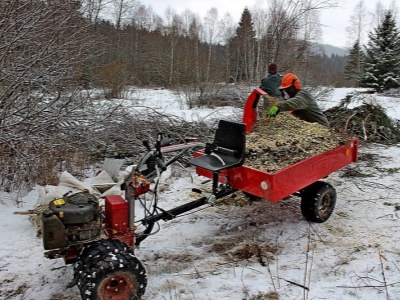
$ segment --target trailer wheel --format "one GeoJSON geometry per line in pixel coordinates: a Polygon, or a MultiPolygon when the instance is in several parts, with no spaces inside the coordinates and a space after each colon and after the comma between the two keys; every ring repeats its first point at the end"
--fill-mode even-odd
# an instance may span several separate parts
{"type": "Polygon", "coordinates": [[[254,201],[260,201],[262,198],[258,196],[256,196],[247,192],[243,192],[243,193],[249,200],[254,201]]]}
{"type": "Polygon", "coordinates": [[[145,269],[139,260],[132,253],[119,253],[115,254],[107,253],[98,257],[85,266],[84,271],[80,273],[77,284],[83,300],[106,300],[110,299],[117,300],[139,300],[145,292],[147,281],[145,269]]]}
{"type": "Polygon", "coordinates": [[[306,220],[313,222],[320,223],[324,222],[329,219],[335,207],[336,201],[336,191],[333,186],[328,183],[318,181],[304,189],[304,190],[300,192],[301,196],[301,209],[302,213],[306,220]]]}

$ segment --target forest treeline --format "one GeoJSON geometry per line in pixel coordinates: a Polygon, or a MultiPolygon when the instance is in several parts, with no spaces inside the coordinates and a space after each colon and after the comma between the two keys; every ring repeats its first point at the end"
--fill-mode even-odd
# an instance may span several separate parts
{"type": "Polygon", "coordinates": [[[2,2],[2,25],[0,29],[3,41],[3,54],[0,58],[1,63],[9,61],[10,65],[3,65],[3,76],[13,76],[22,80],[25,86],[45,84],[46,88],[52,87],[52,81],[61,82],[55,73],[69,72],[68,81],[62,80],[63,85],[70,83],[87,87],[102,87],[110,89],[110,96],[117,97],[125,85],[155,85],[169,87],[184,85],[200,86],[206,82],[235,82],[258,83],[266,73],[266,66],[271,62],[278,63],[281,72],[296,71],[305,83],[341,86],[348,84],[342,75],[346,59],[338,56],[326,57],[315,45],[320,29],[317,13],[326,6],[329,1],[296,1],[274,0],[268,9],[260,9],[253,15],[246,7],[237,25],[229,15],[219,21],[217,10],[211,8],[204,21],[189,10],[180,15],[171,11],[167,13],[164,19],[156,15],[150,7],[146,7],[136,0],[103,1],[99,0],[65,1],[41,1],[11,0],[2,2]],[[61,64],[55,64],[50,68],[43,68],[43,61],[51,65],[54,59],[61,64]],[[99,18],[111,8],[110,18],[99,18]],[[42,55],[38,60],[35,55],[42,55]]]}
{"type": "Polygon", "coordinates": [[[98,75],[101,84],[108,84],[118,95],[118,88],[126,84],[155,85],[169,87],[188,85],[201,89],[203,83],[216,82],[243,82],[257,85],[266,74],[266,67],[271,62],[277,63],[281,73],[290,71],[299,73],[304,83],[335,86],[345,86],[352,83],[342,76],[347,57],[336,56],[326,56],[316,42],[319,35],[320,26],[317,16],[318,11],[325,7],[327,1],[312,1],[308,3],[300,1],[272,1],[269,10],[258,10],[254,15],[245,7],[239,23],[235,23],[228,15],[218,21],[218,12],[212,8],[203,20],[189,10],[180,15],[167,10],[165,19],[163,19],[136,1],[130,3],[130,16],[123,25],[119,20],[96,20],[95,33],[103,38],[104,46],[98,75]]]}

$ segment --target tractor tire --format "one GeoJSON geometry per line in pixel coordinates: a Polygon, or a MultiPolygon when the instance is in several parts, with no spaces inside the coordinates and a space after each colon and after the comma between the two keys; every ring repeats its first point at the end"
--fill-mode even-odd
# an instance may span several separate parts
{"type": "Polygon", "coordinates": [[[92,259],[83,269],[79,274],[77,280],[77,284],[83,300],[139,300],[144,293],[147,285],[147,279],[145,269],[139,260],[131,253],[101,253],[92,259]]]}
{"type": "Polygon", "coordinates": [[[305,219],[309,221],[318,223],[322,223],[329,219],[334,210],[337,196],[336,191],[329,183],[318,181],[303,189],[300,193],[301,197],[301,210],[303,215],[305,219]]]}
{"type": "Polygon", "coordinates": [[[128,246],[124,243],[118,240],[106,239],[108,240],[101,240],[88,245],[81,252],[74,266],[74,281],[76,282],[78,277],[80,276],[79,273],[83,271],[84,267],[90,263],[94,259],[99,256],[104,255],[107,253],[115,254],[120,253],[129,253],[133,254],[133,250],[128,246]]]}

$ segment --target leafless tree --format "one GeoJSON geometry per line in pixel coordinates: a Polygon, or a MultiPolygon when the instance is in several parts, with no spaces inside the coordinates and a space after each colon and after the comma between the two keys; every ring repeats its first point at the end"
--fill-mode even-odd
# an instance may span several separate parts
{"type": "Polygon", "coordinates": [[[349,46],[353,46],[356,40],[361,44],[363,44],[365,34],[366,34],[369,22],[369,14],[365,5],[364,0],[360,0],[354,8],[353,13],[350,17],[350,25],[346,29],[348,36],[348,42],[349,46]]]}
{"type": "Polygon", "coordinates": [[[114,2],[112,2],[114,10],[113,11],[115,19],[115,24],[117,29],[121,29],[123,24],[128,22],[129,18],[129,14],[139,6],[140,6],[140,2],[137,0],[111,0],[114,2]]]}
{"type": "Polygon", "coordinates": [[[399,7],[397,5],[397,1],[393,0],[389,3],[380,1],[377,2],[375,7],[375,11],[372,15],[373,24],[372,28],[376,28],[380,26],[385,18],[386,12],[390,11],[394,17],[394,18],[399,17],[398,15],[398,11],[399,7]],[[389,5],[387,6],[383,5],[385,4],[389,5]]]}
{"type": "Polygon", "coordinates": [[[162,21],[160,17],[155,13],[151,7],[146,7],[143,5],[138,4],[134,6],[133,6],[130,13],[131,24],[135,26],[138,30],[142,30],[153,31],[160,27],[162,23],[162,21]]]}
{"type": "Polygon", "coordinates": [[[226,13],[224,17],[220,20],[218,26],[219,30],[218,35],[220,43],[225,46],[225,80],[229,82],[231,80],[231,76],[230,72],[232,61],[232,50],[231,52],[229,41],[234,37],[235,33],[235,25],[232,16],[228,13],[226,13]]]}
{"type": "Polygon", "coordinates": [[[168,86],[172,86],[174,79],[175,67],[174,63],[176,58],[178,41],[180,36],[182,32],[182,20],[176,12],[172,10],[167,10],[167,22],[165,29],[168,34],[170,44],[169,47],[169,63],[168,86]]]}
{"type": "Polygon", "coordinates": [[[317,42],[320,35],[320,25],[318,13],[322,10],[337,6],[336,1],[330,0],[274,0],[270,1],[262,1],[257,6],[257,13],[254,15],[258,39],[261,44],[259,48],[261,52],[259,57],[262,62],[259,65],[258,73],[262,72],[266,65],[270,62],[277,62],[282,72],[289,71],[297,71],[301,72],[306,71],[305,67],[309,59],[311,43],[317,42]]]}
{"type": "Polygon", "coordinates": [[[312,51],[312,45],[320,40],[321,34],[321,25],[318,10],[308,10],[307,8],[309,7],[307,1],[302,3],[305,7],[300,9],[304,11],[299,22],[300,26],[299,25],[298,46],[298,61],[301,66],[298,71],[298,75],[301,76],[303,83],[309,84],[313,76],[312,72],[312,68],[310,68],[312,57],[314,54],[312,51]]]}
{"type": "Polygon", "coordinates": [[[195,14],[188,10],[185,10],[182,15],[183,20],[183,24],[185,28],[185,35],[187,38],[187,47],[186,47],[188,54],[186,58],[185,66],[188,68],[193,68],[194,78],[193,76],[195,87],[199,84],[201,80],[200,63],[200,45],[203,28],[200,18],[195,14]]]}
{"type": "MultiPolygon", "coordinates": [[[[399,5],[397,1],[396,0],[392,0],[391,5],[390,3],[389,10],[393,13],[391,14],[395,17],[394,18],[398,20],[400,16],[399,15],[399,9],[398,5],[399,5]]],[[[397,23],[399,23],[398,21],[397,23]]]]}
{"type": "Polygon", "coordinates": [[[85,145],[85,135],[75,136],[76,125],[84,121],[79,113],[84,106],[87,99],[81,97],[73,89],[82,89],[90,73],[91,66],[90,59],[98,54],[97,38],[93,37],[91,27],[83,18],[80,11],[80,3],[76,1],[37,1],[13,0],[4,3],[0,12],[0,34],[2,42],[0,48],[0,160],[2,167],[0,171],[1,186],[7,190],[31,184],[35,181],[47,182],[54,173],[54,169],[58,164],[75,156],[78,144],[85,145]]]}
{"type": "Polygon", "coordinates": [[[267,72],[266,65],[267,67],[268,62],[264,59],[267,52],[268,47],[263,41],[263,37],[267,36],[268,23],[268,19],[264,17],[268,14],[263,7],[258,7],[254,7],[253,20],[254,28],[256,33],[256,37],[259,42],[257,44],[255,74],[255,78],[259,79],[264,77],[267,72]]]}
{"type": "Polygon", "coordinates": [[[207,65],[206,76],[205,80],[207,81],[209,80],[211,63],[212,52],[212,48],[216,34],[216,27],[218,19],[218,10],[215,8],[211,8],[207,13],[204,22],[205,20],[204,25],[205,29],[204,31],[205,39],[208,44],[208,54],[207,65]]]}
{"type": "Polygon", "coordinates": [[[99,17],[101,13],[106,7],[107,5],[111,3],[111,0],[82,0],[82,10],[84,13],[85,17],[95,24],[97,24],[99,20],[99,17]]]}

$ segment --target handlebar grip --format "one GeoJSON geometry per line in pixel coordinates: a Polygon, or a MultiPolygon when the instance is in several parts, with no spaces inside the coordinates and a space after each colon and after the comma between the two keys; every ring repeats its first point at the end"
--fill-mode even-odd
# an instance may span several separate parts
{"type": "Polygon", "coordinates": [[[164,163],[162,159],[161,158],[157,158],[157,162],[158,166],[162,171],[166,171],[167,169],[167,168],[164,163]]]}
{"type": "Polygon", "coordinates": [[[151,151],[151,148],[148,140],[143,140],[142,142],[144,146],[145,146],[148,151],[151,151]]]}

